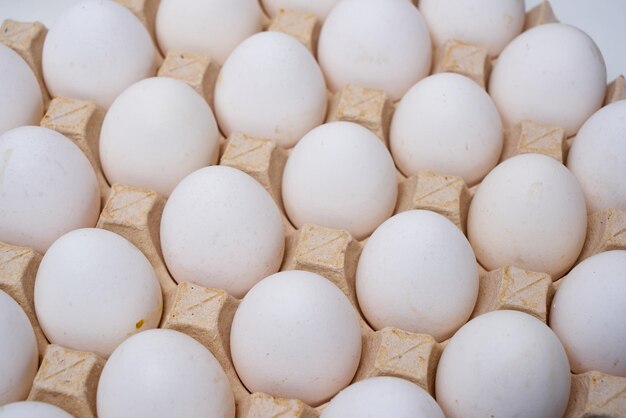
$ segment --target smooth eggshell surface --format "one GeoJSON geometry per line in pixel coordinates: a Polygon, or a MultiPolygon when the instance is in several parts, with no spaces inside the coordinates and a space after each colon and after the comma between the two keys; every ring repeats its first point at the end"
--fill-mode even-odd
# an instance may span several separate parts
{"type": "MultiPolygon", "coordinates": [[[[34,331],[28,318],[18,303],[0,289],[0,348],[0,405],[26,399],[29,392],[38,367],[38,349],[34,331]]],[[[2,415],[2,407],[0,406],[0,415],[2,415]]]]}
{"type": "Polygon", "coordinates": [[[448,219],[433,212],[422,210],[414,210],[395,215],[378,227],[366,243],[358,263],[356,279],[356,287],[359,304],[368,322],[377,330],[391,326],[415,333],[429,334],[439,341],[449,338],[469,317],[474,307],[478,293],[478,272],[475,258],[471,246],[461,231],[448,219]]]}
{"type": "Polygon", "coordinates": [[[157,327],[161,318],[162,300],[160,285],[149,261],[139,250],[123,237],[103,229],[88,228],[72,231],[55,241],[43,258],[37,274],[34,291],[34,300],[37,316],[42,329],[49,341],[74,350],[94,352],[103,357],[108,357],[114,349],[130,335],[143,330],[157,327]]]}
{"type": "Polygon", "coordinates": [[[573,373],[581,373],[596,370],[610,375],[626,377],[626,328],[623,322],[626,317],[626,251],[609,251],[592,256],[578,264],[563,280],[555,295],[550,313],[550,326],[559,337],[566,349],[573,373]]]}
{"type": "Polygon", "coordinates": [[[420,170],[430,170],[440,173],[461,176],[469,186],[479,182],[498,162],[502,148],[502,125],[499,113],[489,95],[473,81],[466,77],[451,73],[443,73],[430,76],[420,81],[407,92],[398,105],[393,117],[390,132],[390,147],[396,163],[402,172],[408,176],[415,175],[420,170]]]}
{"type": "Polygon", "coordinates": [[[436,376],[436,399],[448,418],[514,417],[521,418],[561,418],[567,407],[570,389],[570,372],[566,354],[556,335],[543,323],[530,315],[516,311],[494,311],[477,317],[466,324],[454,335],[444,350],[439,363],[436,376]]]}
{"type": "Polygon", "coordinates": [[[168,200],[164,209],[161,224],[161,243],[165,260],[171,274],[177,282],[190,281],[204,286],[223,289],[236,297],[242,297],[255,283],[278,270],[282,260],[285,239],[281,213],[269,194],[256,180],[239,170],[223,166],[214,166],[201,169],[187,176],[176,188],[168,200]]]}
{"type": "Polygon", "coordinates": [[[468,236],[479,262],[489,271],[509,264],[528,270],[550,274],[554,281],[562,276],[574,263],[579,255],[585,240],[587,228],[587,214],[583,193],[574,176],[558,161],[548,156],[537,154],[523,154],[504,161],[488,174],[478,188],[470,206],[468,217],[468,236]]]}
{"type": "Polygon", "coordinates": [[[172,51],[204,53],[216,60],[220,65],[224,63],[231,51],[246,38],[262,30],[263,18],[261,9],[257,0],[161,0],[159,6],[156,19],[156,34],[159,45],[164,54],[172,51]]]}
{"type": "Polygon", "coordinates": [[[40,127],[29,126],[13,129],[0,136],[0,227],[0,240],[9,244],[30,247],[43,254],[59,236],[78,228],[95,226],[99,215],[100,203],[100,191],[93,168],[81,150],[67,138],[55,131],[40,127]]]}
{"type": "Polygon", "coordinates": [[[228,58],[222,68],[216,84],[214,100],[215,110],[220,127],[226,136],[234,132],[243,132],[250,135],[269,138],[274,140],[284,147],[291,147],[309,130],[322,123],[326,115],[327,98],[324,78],[318,65],[313,56],[301,43],[291,36],[277,32],[264,32],[252,36],[241,43],[228,58]]]}
{"type": "Polygon", "coordinates": [[[241,380],[251,392],[263,392],[277,397],[301,399],[313,407],[324,402],[350,383],[359,363],[361,351],[361,336],[359,323],[355,310],[342,291],[325,278],[313,273],[295,270],[278,273],[264,279],[251,289],[238,307],[233,320],[231,332],[231,352],[234,365],[241,380]]]}
{"type": "Polygon", "coordinates": [[[567,165],[579,182],[585,195],[589,212],[601,211],[610,208],[626,209],[626,101],[622,100],[603,107],[585,122],[578,133],[568,154],[567,165]]]}
{"type": "Polygon", "coordinates": [[[431,42],[426,24],[417,8],[407,0],[342,0],[329,14],[321,30],[318,46],[318,59],[332,91],[338,91],[348,84],[354,84],[364,87],[384,90],[394,100],[398,100],[414,84],[429,73],[431,62],[431,42]]]}
{"type": "Polygon", "coordinates": [[[322,23],[326,17],[334,7],[341,0],[317,0],[313,1],[307,0],[260,0],[266,12],[271,16],[275,15],[282,9],[288,9],[301,11],[315,14],[322,23]]]}
{"type": "Polygon", "coordinates": [[[391,215],[395,206],[397,194],[397,183],[395,167],[390,154],[379,138],[366,128],[351,122],[332,122],[314,129],[303,137],[294,149],[289,157],[283,174],[282,193],[285,209],[290,219],[296,227],[311,223],[327,227],[346,230],[359,240],[365,238],[379,225],[391,215]]]}
{"type": "Polygon", "coordinates": [[[43,115],[43,101],[41,91],[35,75],[28,65],[15,51],[0,43],[0,90],[3,94],[0,94],[0,134],[17,127],[21,126],[38,124],[43,115]]]}
{"type": "Polygon", "coordinates": [[[406,380],[394,377],[374,377],[360,381],[349,386],[334,397],[324,409],[320,418],[388,418],[392,410],[394,418],[444,418],[443,412],[433,398],[422,388],[406,380]]]}
{"type": "Polygon", "coordinates": [[[134,84],[118,96],[106,114],[102,127],[100,138],[100,156],[104,172],[110,184],[119,183],[151,189],[167,197],[184,177],[194,171],[217,162],[220,135],[214,116],[206,101],[184,82],[166,77],[157,77],[143,80],[134,84]]]}
{"type": "Polygon", "coordinates": [[[225,373],[211,352],[194,339],[185,334],[172,330],[158,329],[142,332],[129,338],[116,349],[106,363],[99,381],[97,395],[97,410],[99,418],[118,418],[124,416],[136,418],[169,418],[173,417],[188,418],[202,417],[219,418],[235,418],[234,397],[225,373]]]}
{"type": "Polygon", "coordinates": [[[428,26],[435,48],[441,48],[447,40],[457,40],[486,47],[492,57],[497,56],[509,42],[521,32],[524,26],[525,16],[524,0],[419,0],[419,8],[428,26]]]}
{"type": "Polygon", "coordinates": [[[489,92],[502,115],[505,126],[512,126],[524,120],[529,120],[562,127],[568,137],[574,135],[585,121],[590,116],[602,105],[605,93],[607,76],[604,60],[597,46],[589,36],[577,28],[565,24],[553,23],[538,26],[523,33],[509,43],[498,58],[492,71],[489,83],[489,92]]]}
{"type": "Polygon", "coordinates": [[[35,401],[22,401],[0,406],[0,418],[74,418],[69,413],[58,407],[47,403],[35,401]]]}
{"type": "Polygon", "coordinates": [[[59,16],[54,26],[49,30],[43,47],[42,64],[45,81],[52,96],[60,96],[92,101],[104,108],[108,108],[118,94],[133,83],[154,74],[156,67],[156,52],[151,37],[140,21],[129,10],[113,1],[99,0],[85,0],[74,5],[59,16]]]}

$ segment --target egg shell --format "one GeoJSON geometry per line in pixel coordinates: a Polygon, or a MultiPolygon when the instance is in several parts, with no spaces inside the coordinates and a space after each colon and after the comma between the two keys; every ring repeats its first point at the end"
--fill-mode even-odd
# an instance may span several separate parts
{"type": "Polygon", "coordinates": [[[562,276],[574,263],[579,256],[585,240],[587,224],[587,214],[583,193],[574,176],[561,164],[553,158],[539,154],[522,154],[514,157],[500,164],[487,175],[474,195],[468,214],[468,237],[479,262],[488,270],[510,265],[537,272],[549,273],[554,281],[562,276]]]}
{"type": "Polygon", "coordinates": [[[172,417],[189,418],[195,417],[228,418],[235,418],[235,405],[233,395],[224,371],[213,355],[203,346],[191,337],[173,330],[158,329],[142,332],[128,339],[115,350],[105,365],[98,385],[97,400],[97,410],[99,418],[117,418],[121,416],[131,416],[135,418],[168,418],[172,417]]]}
{"type": "Polygon", "coordinates": [[[407,0],[344,0],[337,5],[328,16],[321,30],[318,46],[318,59],[332,91],[338,91],[348,84],[354,84],[364,87],[385,90],[392,100],[398,100],[414,84],[429,73],[431,64],[431,44],[426,24],[417,8],[407,0]]]}
{"type": "Polygon", "coordinates": [[[101,0],[86,0],[77,3],[62,13],[48,33],[43,47],[42,64],[45,82],[52,96],[60,96],[92,101],[105,108],[109,107],[117,95],[133,83],[154,74],[156,70],[157,56],[151,37],[145,27],[129,10],[113,1],[101,0]]]}
{"type": "Polygon", "coordinates": [[[376,135],[362,126],[349,122],[331,122],[314,129],[304,136],[291,153],[287,161],[283,175],[282,190],[283,201],[289,218],[296,227],[311,223],[332,228],[348,230],[358,241],[369,235],[375,228],[392,214],[395,205],[397,194],[396,172],[391,156],[386,148],[376,135]]]}
{"type": "Polygon", "coordinates": [[[140,81],[132,85],[118,96],[105,116],[100,136],[100,157],[104,171],[110,184],[120,183],[153,190],[167,197],[178,183],[191,172],[217,162],[220,134],[212,111],[203,98],[184,82],[166,77],[155,77],[140,81]]]}
{"type": "Polygon", "coordinates": [[[325,278],[314,273],[294,270],[277,273],[264,279],[250,290],[239,306],[233,320],[230,339],[231,351],[234,366],[241,380],[251,392],[262,392],[285,398],[297,398],[313,406],[321,404],[349,384],[355,374],[361,354],[361,338],[360,327],[355,310],[341,290],[325,278]]]}
{"type": "Polygon", "coordinates": [[[441,48],[447,40],[458,40],[487,47],[489,54],[493,57],[497,56],[507,44],[521,32],[524,26],[525,18],[524,0],[420,0],[419,8],[428,26],[435,48],[441,48]]]}
{"type": "Polygon", "coordinates": [[[568,136],[574,135],[585,121],[603,104],[607,80],[606,68],[601,52],[593,41],[586,33],[572,26],[558,23],[539,25],[523,33],[513,40],[501,53],[493,68],[489,83],[489,92],[500,112],[506,128],[525,120],[530,120],[562,127],[568,136]]]}
{"type": "Polygon", "coordinates": [[[241,43],[230,55],[222,68],[216,84],[214,102],[214,106],[219,125],[226,137],[235,132],[242,132],[249,135],[273,139],[282,147],[291,147],[309,130],[322,123],[326,115],[327,98],[324,78],[320,69],[312,54],[298,41],[287,34],[276,32],[263,32],[252,36],[241,43]]]}
{"type": "Polygon", "coordinates": [[[626,377],[626,329],[622,323],[626,315],[626,251],[608,251],[593,256],[580,263],[564,278],[555,295],[552,305],[550,319],[550,326],[559,337],[566,349],[573,372],[579,374],[594,370],[615,376],[626,377]]]}
{"type": "Polygon", "coordinates": [[[324,21],[324,20],[330,12],[340,0],[318,0],[314,1],[306,0],[261,0],[261,3],[265,11],[272,17],[276,15],[281,9],[296,10],[315,14],[320,21],[324,21]]]}
{"type": "Polygon", "coordinates": [[[2,180],[0,184],[0,241],[15,245],[30,247],[41,253],[45,252],[52,242],[65,233],[78,228],[95,226],[98,218],[100,206],[100,194],[94,170],[85,156],[75,144],[61,134],[45,128],[28,126],[13,129],[0,136],[0,171],[2,180]]]}
{"type": "Polygon", "coordinates": [[[49,341],[74,350],[93,352],[105,358],[122,342],[129,336],[139,331],[157,327],[161,318],[162,296],[158,280],[149,262],[139,249],[117,234],[101,229],[88,228],[72,231],[55,241],[43,258],[38,271],[34,291],[34,302],[38,320],[49,341]]]}
{"type": "Polygon", "coordinates": [[[245,39],[257,32],[262,31],[263,17],[262,12],[257,0],[161,0],[159,6],[156,18],[156,33],[159,45],[164,54],[174,51],[182,51],[194,53],[205,53],[222,65],[234,48],[245,39]]]}
{"type": "Polygon", "coordinates": [[[444,418],[443,412],[436,402],[425,390],[413,383],[396,377],[374,377],[360,381],[349,386],[336,395],[324,409],[320,418],[359,418],[363,417],[376,418],[386,418],[392,414],[394,418],[444,418]]]}
{"type": "Polygon", "coordinates": [[[454,73],[443,73],[430,76],[420,81],[405,94],[394,113],[390,131],[390,147],[396,163],[402,172],[408,176],[415,175],[420,170],[431,170],[439,173],[461,176],[470,187],[479,182],[498,162],[503,144],[502,125],[499,114],[494,103],[485,91],[469,78],[454,73]]]}
{"type": "Polygon", "coordinates": [[[568,360],[564,350],[556,335],[543,323],[530,315],[521,312],[504,310],[491,312],[480,316],[467,323],[454,335],[444,350],[438,366],[436,378],[436,398],[448,418],[508,417],[529,418],[561,418],[567,406],[570,389],[570,376],[568,360]]]}
{"type": "Polygon", "coordinates": [[[3,341],[0,345],[0,405],[26,399],[30,390],[33,379],[37,371],[38,361],[38,352],[36,338],[30,321],[20,306],[4,291],[0,290],[0,341],[3,341]]]}
{"type": "Polygon", "coordinates": [[[0,43],[0,91],[2,91],[0,98],[0,134],[17,127],[38,124],[43,114],[43,100],[40,88],[34,73],[28,65],[15,51],[0,43]]]}
{"type": "Polygon", "coordinates": [[[35,401],[22,401],[0,406],[0,418],[73,418],[70,414],[58,407],[47,403],[35,401]]]}
{"type": "Polygon", "coordinates": [[[271,196],[261,185],[248,175],[236,169],[223,166],[214,166],[201,169],[187,176],[176,188],[165,205],[161,222],[161,242],[164,258],[170,272],[177,282],[188,281],[204,286],[223,289],[236,297],[242,297],[255,283],[278,270],[282,259],[285,239],[281,215],[271,196]]]}
{"type": "Polygon", "coordinates": [[[581,128],[570,149],[567,160],[567,165],[579,182],[585,195],[589,212],[594,212],[612,208],[626,210],[626,183],[624,179],[626,175],[626,100],[621,100],[603,107],[588,119],[581,128]]]}
{"type": "Polygon", "coordinates": [[[357,297],[365,318],[377,330],[391,326],[415,333],[432,335],[438,342],[447,339],[469,318],[477,299],[479,282],[475,258],[471,246],[461,231],[448,219],[433,212],[420,210],[403,212],[391,218],[378,227],[366,243],[359,261],[356,276],[357,297]]]}

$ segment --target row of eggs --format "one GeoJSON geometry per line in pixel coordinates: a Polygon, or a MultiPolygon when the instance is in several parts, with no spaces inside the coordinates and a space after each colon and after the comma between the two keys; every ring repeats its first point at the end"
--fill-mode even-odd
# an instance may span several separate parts
{"type": "MultiPolygon", "coordinates": [[[[570,135],[600,106],[605,87],[604,66],[595,46],[582,32],[564,25],[547,25],[520,36],[500,57],[490,83],[491,98],[471,81],[448,73],[430,77],[416,84],[430,69],[430,41],[418,11],[407,2],[344,1],[326,21],[318,52],[323,74],[308,51],[285,35],[266,33],[255,35],[221,58],[217,51],[210,54],[224,65],[216,90],[215,113],[224,134],[239,131],[272,138],[287,148],[297,143],[285,171],[283,199],[288,216],[297,227],[309,222],[346,229],[359,239],[371,235],[359,266],[359,301],[369,322],[376,328],[390,325],[447,338],[466,321],[476,299],[477,279],[472,249],[463,235],[448,221],[431,213],[411,212],[390,218],[397,197],[394,161],[407,176],[425,168],[462,176],[470,186],[479,182],[496,164],[502,147],[500,113],[507,125],[528,118],[563,126],[570,135]],[[332,91],[349,82],[382,88],[394,99],[401,98],[392,126],[389,152],[371,132],[350,123],[332,123],[310,130],[322,122],[327,108],[324,75],[332,91]],[[383,56],[366,50],[382,38],[369,18],[383,16],[393,21],[400,37],[387,36],[383,56]],[[422,247],[433,259],[416,260],[409,248],[422,247]],[[424,270],[423,283],[410,287],[415,269],[424,270]],[[417,318],[414,306],[431,306],[417,318]],[[394,287],[388,283],[389,268],[394,268],[394,287]],[[384,68],[372,74],[369,62],[384,68]]],[[[101,52],[104,46],[85,36],[88,28],[96,33],[108,9],[118,24],[123,19],[136,29],[118,32],[121,39],[140,38],[137,21],[112,3],[84,2],[49,32],[43,70],[52,94],[89,99],[109,108],[101,136],[102,160],[107,179],[153,189],[170,196],[161,229],[165,261],[176,280],[214,279],[204,285],[223,288],[240,297],[280,266],[284,241],[280,215],[268,194],[249,178],[226,168],[196,169],[216,162],[219,132],[210,108],[191,89],[174,80],[150,79],[131,84],[154,73],[154,56],[146,44],[108,63],[68,55],[73,40],[101,52]],[[113,65],[137,62],[150,69],[143,73],[113,65]],[[111,84],[97,79],[105,74],[117,80],[111,84]],[[82,96],[82,80],[94,96],[82,96]]],[[[94,226],[99,211],[97,183],[80,152],[42,128],[20,128],[0,138],[0,169],[3,173],[2,241],[34,247],[47,254],[40,273],[37,312],[47,336],[54,341],[75,318],[77,340],[57,340],[63,345],[109,354],[120,341],[111,344],[87,334],[94,347],[71,345],[86,338],[80,332],[107,330],[102,313],[76,318],[76,313],[61,310],[68,296],[83,303],[82,309],[96,308],[99,302],[85,298],[85,277],[100,278],[89,263],[100,260],[110,272],[110,253],[142,254],[129,243],[88,229],[62,234],[81,226],[94,226]],[[83,256],[86,266],[67,255],[106,247],[107,240],[116,241],[106,254],[83,256]],[[89,247],[89,237],[99,244],[89,247]]],[[[617,104],[597,112],[580,132],[567,162],[576,179],[562,166],[542,156],[521,156],[499,166],[483,181],[470,211],[469,238],[480,261],[490,269],[510,262],[560,277],[577,259],[586,229],[584,191],[590,210],[624,206],[620,177],[624,106],[617,104]],[[540,222],[540,237],[528,225],[540,222]]],[[[540,336],[525,345],[544,348],[545,355],[527,375],[535,382],[540,374],[554,371],[549,400],[545,392],[519,396],[519,406],[530,416],[558,416],[567,401],[570,368],[556,337],[531,318],[508,313],[486,316],[458,336],[472,334],[475,353],[449,354],[439,370],[437,399],[451,417],[456,403],[487,396],[466,391],[473,385],[477,391],[489,386],[474,383],[476,369],[510,371],[519,358],[502,356],[516,344],[494,348],[503,363],[490,369],[467,361],[468,356],[484,355],[487,364],[497,355],[484,350],[481,339],[526,326],[540,336]]],[[[622,376],[624,342],[615,319],[623,292],[617,272],[624,271],[624,254],[611,253],[589,261],[581,277],[602,276],[605,287],[581,278],[581,284],[564,287],[561,318],[590,315],[590,326],[581,337],[580,321],[558,319],[553,308],[551,324],[567,347],[573,371],[595,369],[622,376]],[[600,354],[594,342],[606,341],[600,354]]],[[[237,371],[250,387],[271,392],[263,379],[275,371],[274,382],[305,366],[286,363],[293,346],[264,364],[260,343],[278,335],[257,318],[279,299],[300,308],[305,302],[266,284],[267,295],[256,300],[250,290],[249,313],[241,309],[243,341],[237,371]]],[[[169,340],[206,359],[208,353],[177,336],[155,331],[135,337],[137,351],[109,362],[110,374],[99,395],[119,401],[98,402],[120,410],[100,411],[102,416],[120,416],[139,396],[124,384],[137,359],[169,340]]],[[[343,300],[337,296],[346,322],[320,328],[342,333],[342,349],[324,357],[338,357],[326,368],[346,372],[340,385],[300,393],[273,392],[319,404],[350,381],[361,350],[343,300]]],[[[124,337],[142,320],[143,329],[155,327],[160,316],[160,294],[149,265],[144,259],[132,271],[144,278],[141,289],[111,288],[109,304],[122,294],[140,296],[132,313],[122,308],[124,337]]],[[[495,56],[522,28],[524,2],[514,1],[490,8],[509,7],[510,37],[489,50],[495,56]]],[[[166,47],[168,2],[163,0],[157,20],[157,35],[163,52],[182,46],[166,47]]],[[[420,6],[436,45],[439,34],[432,19],[438,2],[421,1],[420,6]]],[[[32,80],[13,92],[13,105],[40,93],[32,80]]],[[[31,104],[2,106],[16,112],[31,108],[30,123],[36,123],[42,114],[34,98],[31,104]]],[[[191,30],[195,8],[170,28],[191,30]]],[[[244,18],[242,2],[221,3],[219,11],[232,7],[239,20],[244,18]]],[[[376,390],[360,389],[364,398],[381,393],[381,382],[376,390]]],[[[318,304],[333,313],[328,294],[318,304]]],[[[502,412],[510,413],[518,404],[502,402],[502,412]]],[[[216,28],[239,28],[222,18],[216,28]]],[[[219,371],[208,365],[201,378],[219,371]]],[[[229,403],[216,401],[229,417],[229,403]]],[[[148,381],[134,381],[132,387],[144,388],[148,381]]],[[[153,350],[171,361],[175,355],[153,350]]],[[[228,38],[196,35],[192,39],[228,38]]]]}

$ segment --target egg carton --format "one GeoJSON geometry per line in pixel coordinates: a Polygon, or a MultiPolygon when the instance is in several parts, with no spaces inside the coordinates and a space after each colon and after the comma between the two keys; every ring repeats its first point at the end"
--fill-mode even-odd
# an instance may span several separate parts
{"type": "MultiPolygon", "coordinates": [[[[6,20],[0,30],[0,41],[18,52],[34,70],[46,100],[46,113],[40,124],[64,134],[80,147],[94,167],[101,187],[103,208],[97,226],[125,237],[143,252],[155,270],[162,289],[164,306],[160,327],[177,330],[193,337],[213,353],[228,376],[236,400],[238,417],[318,417],[325,405],[316,408],[296,399],[284,399],[261,393],[250,393],[237,376],[230,355],[230,326],[240,301],[222,290],[206,288],[189,282],[175,283],[166,268],[160,248],[160,219],[166,199],[153,191],[120,184],[108,185],[102,172],[98,152],[99,133],[105,111],[92,103],[69,98],[50,99],[41,75],[41,52],[47,29],[39,23],[24,23],[6,20]]],[[[354,381],[376,376],[396,376],[417,384],[433,395],[436,368],[447,341],[438,342],[431,336],[390,328],[374,331],[365,321],[358,305],[355,289],[356,266],[365,241],[357,241],[348,232],[309,224],[296,230],[285,216],[281,196],[282,174],[289,152],[271,140],[235,133],[223,141],[219,164],[240,169],[255,178],[272,196],[283,213],[287,233],[285,254],[281,271],[299,269],[320,274],[338,286],[350,300],[360,319],[362,335],[362,356],[354,381]]],[[[0,288],[13,297],[25,311],[35,330],[41,362],[28,399],[47,402],[61,407],[77,417],[95,417],[98,380],[106,360],[93,353],[77,351],[49,343],[41,330],[34,311],[33,290],[41,255],[31,249],[0,243],[0,288]]],[[[546,274],[507,266],[488,272],[479,265],[479,295],[472,317],[495,310],[510,309],[521,311],[547,322],[551,300],[561,281],[546,274]]],[[[444,215],[465,233],[469,204],[479,184],[469,189],[461,177],[423,170],[408,179],[398,172],[399,192],[395,213],[413,209],[426,209],[444,215]]],[[[570,400],[565,417],[622,416],[626,411],[626,379],[593,371],[572,376],[570,400]]],[[[380,90],[351,85],[329,97],[327,121],[343,120],[362,124],[388,145],[389,126],[395,104],[380,90]]],[[[506,131],[502,160],[523,153],[544,153],[564,163],[573,138],[567,138],[562,128],[526,120],[506,131]]],[[[207,55],[182,51],[168,53],[158,71],[158,75],[176,78],[186,82],[211,104],[220,66],[207,55]]],[[[436,52],[432,72],[450,71],[466,75],[485,88],[492,63],[484,47],[452,40],[436,52]]],[[[626,211],[610,209],[589,215],[587,238],[578,262],[599,252],[626,248],[626,211]]],[[[267,29],[285,32],[295,37],[314,53],[320,24],[313,15],[284,9],[266,24],[267,29]]],[[[159,0],[117,0],[135,13],[154,37],[154,20],[159,0]]],[[[528,13],[525,28],[557,21],[548,2],[544,2],[528,13]]],[[[622,75],[608,86],[606,104],[626,98],[626,82],[622,75]]]]}

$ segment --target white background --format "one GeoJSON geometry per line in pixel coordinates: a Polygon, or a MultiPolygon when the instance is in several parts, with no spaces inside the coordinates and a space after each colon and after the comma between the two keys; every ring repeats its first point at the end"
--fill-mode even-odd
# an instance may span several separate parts
{"type": "MultiPolygon", "coordinates": [[[[554,11],[561,22],[578,26],[589,34],[599,46],[605,58],[607,65],[609,82],[620,74],[626,74],[626,0],[551,0],[554,11]]],[[[79,0],[0,0],[0,21],[9,18],[24,21],[38,20],[51,27],[60,11],[79,0]]],[[[541,0],[526,0],[527,8],[531,8],[541,2],[541,0]]]]}

